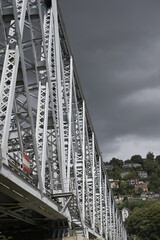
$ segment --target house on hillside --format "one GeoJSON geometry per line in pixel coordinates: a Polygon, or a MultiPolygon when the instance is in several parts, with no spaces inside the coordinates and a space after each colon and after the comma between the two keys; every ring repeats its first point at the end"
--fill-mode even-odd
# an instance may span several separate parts
{"type": "Polygon", "coordinates": [[[123,202],[124,198],[123,194],[122,196],[120,195],[117,196],[114,196],[114,198],[117,204],[119,204],[123,202]]]}
{"type": "Polygon", "coordinates": [[[125,172],[121,172],[120,175],[122,179],[127,175],[130,173],[127,171],[125,172]]]}
{"type": "Polygon", "coordinates": [[[109,183],[111,188],[114,189],[112,188],[117,188],[118,190],[119,186],[119,180],[117,180],[109,179],[109,183]]]}
{"type": "Polygon", "coordinates": [[[143,166],[142,165],[138,163],[125,163],[127,164],[123,164],[122,168],[135,168],[143,166]]]}
{"type": "Polygon", "coordinates": [[[125,222],[129,215],[129,213],[130,213],[128,208],[124,207],[121,211],[122,217],[122,221],[125,222]]]}
{"type": "Polygon", "coordinates": [[[140,190],[144,191],[142,192],[147,192],[148,190],[148,184],[146,183],[137,183],[139,184],[135,184],[135,193],[140,193],[140,190]]]}
{"type": "Polygon", "coordinates": [[[106,170],[111,171],[115,168],[114,167],[113,165],[106,165],[105,168],[106,170]]]}
{"type": "Polygon", "coordinates": [[[155,198],[156,200],[160,200],[160,194],[155,193],[155,198]]]}
{"type": "Polygon", "coordinates": [[[146,199],[155,199],[155,193],[153,192],[146,192],[146,199]]]}
{"type": "Polygon", "coordinates": [[[139,184],[139,180],[137,179],[132,179],[129,181],[130,185],[132,185],[139,184]]]}
{"type": "Polygon", "coordinates": [[[122,168],[132,168],[132,164],[130,163],[126,163],[128,164],[123,164],[122,168]]]}
{"type": "Polygon", "coordinates": [[[140,171],[138,171],[138,176],[141,178],[146,179],[148,176],[147,172],[142,170],[140,171]]]}
{"type": "Polygon", "coordinates": [[[152,192],[145,192],[147,193],[142,193],[141,196],[142,201],[143,200],[148,200],[146,199],[151,200],[160,200],[160,194],[159,194],[152,192]]]}
{"type": "Polygon", "coordinates": [[[142,193],[140,197],[140,199],[145,201],[146,199],[146,194],[144,193],[142,193]]]}
{"type": "Polygon", "coordinates": [[[132,166],[135,168],[143,166],[142,165],[138,163],[133,163],[132,166]]]}

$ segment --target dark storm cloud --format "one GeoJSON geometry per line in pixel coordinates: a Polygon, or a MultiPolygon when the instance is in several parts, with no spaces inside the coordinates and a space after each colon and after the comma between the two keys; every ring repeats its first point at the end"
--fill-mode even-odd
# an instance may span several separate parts
{"type": "Polygon", "coordinates": [[[160,1],[156,0],[86,0],[77,1],[75,0],[60,0],[61,6],[75,60],[80,77],[81,84],[86,98],[88,107],[99,142],[100,147],[106,156],[116,155],[118,156],[119,152],[121,156],[128,157],[131,151],[124,150],[125,146],[129,148],[139,141],[139,145],[142,149],[136,148],[140,153],[144,154],[143,148],[147,151],[154,149],[158,153],[157,143],[160,137],[160,113],[159,109],[160,97],[160,16],[160,1]],[[126,144],[130,141],[130,147],[126,144]],[[153,139],[150,143],[149,139],[153,139]],[[154,147],[151,143],[155,143],[154,147]]]}

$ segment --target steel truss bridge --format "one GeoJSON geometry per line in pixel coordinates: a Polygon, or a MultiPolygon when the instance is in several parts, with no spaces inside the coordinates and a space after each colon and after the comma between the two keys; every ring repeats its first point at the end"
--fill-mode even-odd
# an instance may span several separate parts
{"type": "Polygon", "coordinates": [[[49,1],[45,0],[0,0],[0,7],[0,127],[0,232],[7,236],[12,236],[16,239],[53,239],[68,236],[82,236],[86,238],[96,238],[114,240],[126,240],[126,232],[112,194],[94,132],[89,116],[84,98],[82,93],[60,10],[56,0],[49,1]]]}

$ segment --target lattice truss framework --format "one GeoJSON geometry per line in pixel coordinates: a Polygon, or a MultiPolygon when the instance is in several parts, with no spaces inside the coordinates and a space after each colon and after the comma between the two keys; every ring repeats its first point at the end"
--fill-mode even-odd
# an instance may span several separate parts
{"type": "Polygon", "coordinates": [[[3,161],[7,165],[18,169],[23,172],[23,152],[30,158],[30,171],[29,180],[39,188],[43,194],[48,194],[49,197],[56,193],[73,192],[74,196],[69,199],[59,200],[59,204],[64,206],[64,211],[68,211],[70,220],[78,232],[87,236],[89,230],[104,239],[126,239],[123,225],[112,194],[109,185],[93,130],[87,110],[85,101],[80,86],[69,45],[67,39],[61,14],[56,2],[56,0],[52,0],[52,6],[49,10],[45,6],[44,1],[32,0],[0,0],[0,74],[1,78],[0,87],[0,149],[3,161]]]}

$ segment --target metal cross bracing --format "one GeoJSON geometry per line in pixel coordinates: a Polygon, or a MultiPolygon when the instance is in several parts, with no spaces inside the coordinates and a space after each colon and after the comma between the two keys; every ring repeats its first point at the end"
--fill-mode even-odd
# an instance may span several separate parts
{"type": "MultiPolygon", "coordinates": [[[[10,184],[17,188],[16,191],[30,201],[29,207],[19,208],[19,215],[16,215],[17,208],[13,208],[12,217],[20,218],[20,214],[27,214],[27,208],[31,209],[43,215],[43,211],[34,206],[31,201],[32,195],[42,203],[44,210],[47,206],[54,210],[54,214],[44,213],[45,217],[51,220],[58,219],[67,219],[69,225],[76,233],[87,237],[98,237],[103,239],[116,240],[126,240],[126,233],[111,191],[93,129],[82,92],[66,33],[61,13],[56,0],[49,1],[39,0],[0,0],[0,7],[0,91],[0,158],[1,164],[0,173],[1,185],[6,195],[12,197],[10,184]]],[[[4,212],[4,208],[0,208],[0,213],[4,212]]],[[[33,222],[28,223],[35,224],[36,218],[33,222]]],[[[16,201],[20,202],[19,197],[16,201]]]]}

